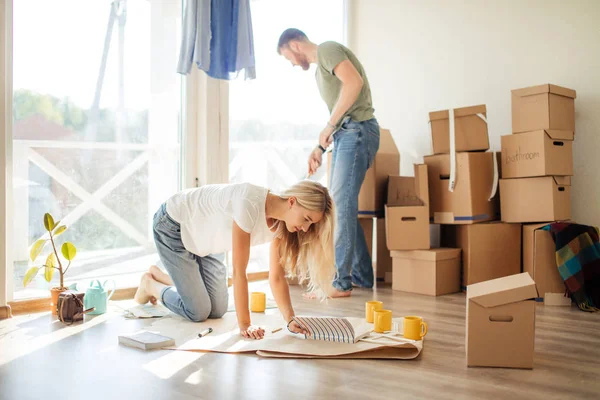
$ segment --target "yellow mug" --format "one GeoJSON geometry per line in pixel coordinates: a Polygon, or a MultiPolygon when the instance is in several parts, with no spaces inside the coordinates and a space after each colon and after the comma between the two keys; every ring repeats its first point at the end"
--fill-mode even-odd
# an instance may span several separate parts
{"type": "Polygon", "coordinates": [[[408,316],[404,318],[403,331],[403,336],[408,339],[417,340],[421,340],[427,333],[428,328],[426,322],[424,322],[422,318],[417,316],[408,316]]]}
{"type": "Polygon", "coordinates": [[[367,301],[365,305],[365,313],[366,321],[370,323],[374,323],[373,314],[374,310],[379,310],[383,309],[383,302],[379,301],[367,301]]]}
{"type": "Polygon", "coordinates": [[[266,306],[266,294],[263,292],[252,292],[251,295],[251,307],[250,307],[252,312],[265,312],[266,306]]]}
{"type": "Polygon", "coordinates": [[[375,310],[374,313],[374,332],[381,333],[392,330],[392,310],[375,310]]]}

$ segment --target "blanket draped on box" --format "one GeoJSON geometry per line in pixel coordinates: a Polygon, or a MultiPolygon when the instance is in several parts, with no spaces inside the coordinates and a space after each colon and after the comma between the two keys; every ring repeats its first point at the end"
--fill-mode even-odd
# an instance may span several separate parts
{"type": "Polygon", "coordinates": [[[548,225],[542,229],[549,231],[555,243],[557,265],[559,272],[565,283],[566,289],[581,310],[591,312],[600,311],[600,252],[599,229],[595,227],[565,222],[557,222],[548,225]]]}

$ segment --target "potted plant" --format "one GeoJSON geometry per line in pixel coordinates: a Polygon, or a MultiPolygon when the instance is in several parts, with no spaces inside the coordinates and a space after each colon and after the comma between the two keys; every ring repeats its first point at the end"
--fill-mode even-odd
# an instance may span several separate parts
{"type": "Polygon", "coordinates": [[[68,228],[64,225],[59,225],[60,221],[55,222],[52,216],[48,212],[44,216],[44,225],[49,234],[49,238],[36,241],[30,249],[30,260],[34,263],[43,250],[48,241],[52,244],[52,252],[48,255],[44,264],[40,266],[35,266],[30,268],[25,275],[23,282],[24,287],[29,284],[42,268],[44,269],[44,277],[47,282],[51,282],[55,270],[58,270],[60,277],[60,286],[51,288],[51,310],[53,315],[57,314],[56,306],[59,294],[68,289],[64,284],[64,277],[71,265],[71,261],[76,257],[76,248],[72,243],[68,242],[63,243],[61,250],[63,256],[68,261],[68,265],[64,267],[58,254],[55,241],[58,236],[64,233],[68,228]]]}

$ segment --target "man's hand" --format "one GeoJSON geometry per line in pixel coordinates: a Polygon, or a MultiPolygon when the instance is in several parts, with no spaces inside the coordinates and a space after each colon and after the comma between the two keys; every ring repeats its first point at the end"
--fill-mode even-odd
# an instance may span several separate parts
{"type": "Polygon", "coordinates": [[[333,137],[334,129],[329,125],[327,125],[321,132],[319,138],[319,143],[322,147],[326,149],[330,146],[333,141],[333,137]]]}
{"type": "Polygon", "coordinates": [[[265,331],[263,328],[253,325],[250,325],[246,326],[240,326],[240,334],[246,338],[258,339],[262,339],[264,337],[265,331]]]}
{"type": "Polygon", "coordinates": [[[309,177],[314,174],[315,174],[319,167],[321,166],[322,162],[322,154],[323,154],[321,149],[317,147],[311,153],[308,160],[308,175],[309,177]]]}

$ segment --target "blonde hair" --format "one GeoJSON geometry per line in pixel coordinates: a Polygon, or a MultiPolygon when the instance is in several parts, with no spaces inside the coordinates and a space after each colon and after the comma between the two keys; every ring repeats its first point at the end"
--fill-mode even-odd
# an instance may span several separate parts
{"type": "Polygon", "coordinates": [[[335,212],[334,205],[327,188],[317,182],[306,180],[298,182],[280,195],[282,199],[296,198],[297,204],[310,211],[322,212],[324,217],[318,222],[311,225],[307,232],[289,232],[284,222],[279,220],[276,236],[280,241],[280,262],[288,277],[297,277],[301,284],[308,280],[308,290],[317,294],[319,298],[324,299],[330,294],[333,288],[332,284],[336,274],[334,251],[334,242],[335,212]]]}

